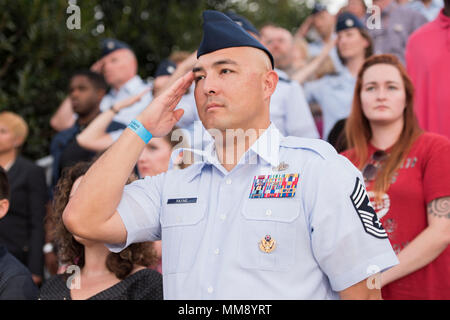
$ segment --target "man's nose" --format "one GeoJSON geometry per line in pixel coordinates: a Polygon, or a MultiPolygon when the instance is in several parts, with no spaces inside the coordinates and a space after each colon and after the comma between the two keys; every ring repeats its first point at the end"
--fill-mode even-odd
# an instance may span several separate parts
{"type": "Polygon", "coordinates": [[[70,92],[69,96],[72,98],[78,97],[79,93],[79,91],[80,90],[74,89],[70,92]]]}
{"type": "Polygon", "coordinates": [[[213,95],[218,93],[219,91],[218,78],[214,76],[210,75],[208,76],[206,76],[204,80],[204,85],[203,90],[206,95],[213,95]]]}

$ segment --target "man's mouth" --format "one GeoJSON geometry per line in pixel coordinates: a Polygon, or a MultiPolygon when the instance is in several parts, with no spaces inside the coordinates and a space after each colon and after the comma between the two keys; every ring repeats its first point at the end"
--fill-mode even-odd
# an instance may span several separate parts
{"type": "Polygon", "coordinates": [[[210,111],[220,108],[223,108],[223,105],[222,104],[214,103],[208,103],[206,106],[206,110],[207,112],[210,111]]]}

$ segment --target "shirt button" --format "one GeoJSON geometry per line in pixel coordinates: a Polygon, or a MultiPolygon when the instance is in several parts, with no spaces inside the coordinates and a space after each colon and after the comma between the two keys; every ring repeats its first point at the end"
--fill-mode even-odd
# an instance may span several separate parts
{"type": "Polygon", "coordinates": [[[273,215],[272,214],[272,211],[269,209],[266,210],[266,215],[269,216],[273,215]]]}
{"type": "Polygon", "coordinates": [[[220,218],[223,222],[226,218],[226,215],[225,214],[221,214],[220,217],[220,218]]]}
{"type": "Polygon", "coordinates": [[[207,288],[207,292],[210,294],[213,293],[214,290],[212,286],[210,286],[207,288]]]}
{"type": "Polygon", "coordinates": [[[214,254],[217,255],[221,252],[220,251],[217,247],[214,251],[214,254]]]}
{"type": "Polygon", "coordinates": [[[231,185],[232,181],[229,177],[226,181],[227,186],[228,185],[231,185]]]}
{"type": "Polygon", "coordinates": [[[176,222],[178,223],[182,222],[182,217],[178,216],[177,218],[176,216],[176,222]]]}

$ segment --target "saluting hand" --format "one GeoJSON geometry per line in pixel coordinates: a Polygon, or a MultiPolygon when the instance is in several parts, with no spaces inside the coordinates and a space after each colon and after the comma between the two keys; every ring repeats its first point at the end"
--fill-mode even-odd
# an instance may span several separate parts
{"type": "Polygon", "coordinates": [[[103,64],[104,66],[104,61],[105,60],[101,59],[97,61],[90,67],[90,70],[97,73],[102,74],[103,64]]]}
{"type": "Polygon", "coordinates": [[[146,108],[137,118],[150,133],[155,137],[162,137],[168,134],[182,116],[185,110],[181,109],[175,110],[177,105],[186,91],[191,85],[194,79],[194,73],[191,71],[176,81],[174,84],[164,91],[149,104],[146,108]]]}

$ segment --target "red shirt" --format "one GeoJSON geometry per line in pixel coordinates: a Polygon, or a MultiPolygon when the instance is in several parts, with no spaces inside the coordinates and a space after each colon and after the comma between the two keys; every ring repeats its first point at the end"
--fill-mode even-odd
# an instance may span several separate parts
{"type": "Polygon", "coordinates": [[[405,54],[407,69],[415,88],[415,109],[420,125],[424,130],[441,134],[450,138],[450,93],[449,86],[450,64],[450,17],[445,16],[442,10],[438,17],[433,21],[425,25],[412,34],[408,41],[405,54]]]}
{"type": "MultiPolygon", "coordinates": [[[[428,226],[427,219],[427,204],[433,200],[441,197],[450,196],[450,141],[445,137],[430,133],[422,133],[414,143],[404,162],[394,175],[390,186],[383,198],[381,205],[376,205],[373,196],[373,181],[366,182],[366,187],[378,216],[388,234],[389,239],[394,250],[397,254],[419,235],[428,226]]],[[[450,299],[450,247],[447,247],[437,258],[424,267],[383,287],[382,292],[383,299],[450,299]]],[[[343,153],[354,165],[358,166],[353,150],[348,150],[343,153]]],[[[376,150],[373,146],[369,145],[369,159],[376,150]]]]}

